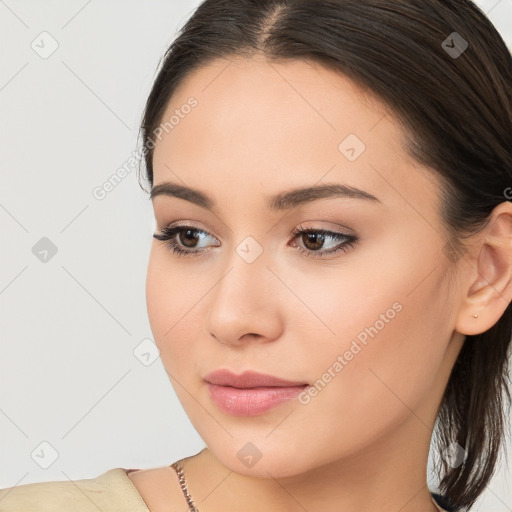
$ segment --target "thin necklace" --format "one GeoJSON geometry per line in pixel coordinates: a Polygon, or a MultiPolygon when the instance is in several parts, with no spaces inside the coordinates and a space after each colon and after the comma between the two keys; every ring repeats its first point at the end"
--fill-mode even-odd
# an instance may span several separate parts
{"type": "MultiPolygon", "coordinates": [[[[189,512],[199,512],[199,509],[195,505],[189,492],[186,479],[185,478],[184,471],[183,467],[181,463],[183,459],[181,459],[170,465],[172,466],[177,473],[179,479],[179,483],[189,508],[189,512]]],[[[433,497],[431,497],[433,503],[437,511],[437,510],[443,510],[438,506],[433,497]]]]}
{"type": "Polygon", "coordinates": [[[184,459],[181,459],[170,465],[172,466],[177,473],[179,479],[179,483],[183,493],[188,505],[190,512],[199,512],[193,501],[188,489],[187,483],[184,475],[184,471],[181,462],[184,459]]]}

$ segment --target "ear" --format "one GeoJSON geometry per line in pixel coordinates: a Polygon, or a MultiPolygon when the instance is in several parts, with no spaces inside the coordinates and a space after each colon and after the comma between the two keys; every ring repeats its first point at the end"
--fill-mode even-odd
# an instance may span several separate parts
{"type": "Polygon", "coordinates": [[[505,201],[494,208],[489,222],[479,235],[478,242],[473,246],[467,262],[469,266],[468,279],[462,282],[464,287],[461,305],[456,319],[455,330],[466,335],[475,335],[485,332],[497,323],[512,299],[512,202],[505,201]]]}

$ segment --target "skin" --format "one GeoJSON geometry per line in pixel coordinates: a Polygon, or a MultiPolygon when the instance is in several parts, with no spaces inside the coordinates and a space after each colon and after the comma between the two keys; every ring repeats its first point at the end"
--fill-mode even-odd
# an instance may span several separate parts
{"type": "MultiPolygon", "coordinates": [[[[153,198],[156,232],[176,220],[212,234],[198,239],[196,248],[208,248],[202,255],[178,256],[161,241],[153,240],[148,266],[146,295],[149,319],[161,358],[181,404],[208,448],[184,461],[190,494],[201,512],[225,511],[232,503],[248,512],[349,511],[418,512],[435,510],[427,486],[427,459],[435,418],[452,368],[467,335],[486,331],[500,318],[511,298],[511,267],[512,205],[506,201],[496,208],[486,229],[470,240],[463,257],[454,263],[446,257],[446,238],[438,208],[439,182],[434,173],[410,159],[403,147],[405,133],[385,105],[344,76],[307,61],[271,63],[260,57],[215,61],[189,74],[169,102],[164,120],[194,95],[199,105],[156,143],[154,155],[154,186],[166,181],[199,189],[219,205],[213,212],[180,198],[160,195],[153,198]],[[307,405],[295,399],[256,417],[237,417],[224,413],[210,400],[204,376],[215,369],[227,368],[238,374],[249,369],[291,380],[314,383],[349,349],[355,337],[378,320],[396,303],[402,307],[364,346],[307,405]],[[294,188],[329,183],[352,185],[376,196],[381,202],[352,198],[324,198],[288,211],[272,212],[265,207],[265,197],[294,188]],[[314,258],[300,253],[298,247],[315,250],[306,237],[289,236],[299,226],[355,234],[359,240],[345,252],[314,258]],[[364,142],[366,149],[355,161],[349,161],[337,147],[351,132],[364,142]],[[264,251],[249,264],[235,250],[250,235],[264,251]],[[236,455],[250,441],[263,457],[249,468],[236,455]]],[[[185,504],[173,469],[165,467],[131,473],[130,477],[152,511],[168,510],[169,503],[185,504]]],[[[318,250],[334,247],[339,241],[328,237],[318,250]]]]}

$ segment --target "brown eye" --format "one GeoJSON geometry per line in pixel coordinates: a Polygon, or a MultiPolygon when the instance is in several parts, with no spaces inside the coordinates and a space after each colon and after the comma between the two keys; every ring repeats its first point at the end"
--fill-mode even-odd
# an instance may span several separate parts
{"type": "Polygon", "coordinates": [[[193,234],[199,230],[193,229],[188,229],[179,231],[177,234],[179,241],[185,246],[193,249],[195,245],[198,241],[200,237],[193,234]]]}
{"type": "Polygon", "coordinates": [[[316,233],[307,232],[301,235],[303,242],[307,249],[315,251],[319,249],[323,246],[325,239],[325,235],[316,233]]]}
{"type": "Polygon", "coordinates": [[[359,240],[356,236],[338,232],[333,232],[321,229],[309,228],[304,228],[300,225],[296,230],[292,232],[294,239],[299,239],[304,247],[299,246],[299,251],[303,254],[314,257],[322,257],[331,254],[348,251],[359,240]],[[328,240],[333,240],[338,243],[331,248],[322,250],[325,244],[328,240]]]}
{"type": "Polygon", "coordinates": [[[161,233],[153,234],[153,237],[165,243],[173,252],[179,255],[192,255],[204,252],[207,248],[196,248],[198,243],[203,239],[207,237],[213,237],[208,232],[191,226],[167,226],[161,230],[161,233]]]}

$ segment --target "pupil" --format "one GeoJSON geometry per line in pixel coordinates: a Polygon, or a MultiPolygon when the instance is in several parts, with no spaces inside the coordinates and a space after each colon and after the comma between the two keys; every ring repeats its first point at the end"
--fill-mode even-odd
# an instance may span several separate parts
{"type": "MultiPolygon", "coordinates": [[[[192,230],[188,229],[184,232],[187,239],[188,240],[193,239],[191,240],[197,242],[197,235],[195,236],[190,236],[190,233],[194,233],[194,230],[192,230]]],[[[193,247],[193,243],[192,245],[188,245],[188,243],[186,243],[182,244],[188,247],[193,247]]],[[[183,235],[183,232],[182,233],[183,235]]]]}
{"type": "MultiPolygon", "coordinates": [[[[312,239],[314,244],[316,241],[316,245],[310,249],[317,249],[321,247],[323,243],[324,239],[324,235],[321,234],[309,233],[305,235],[307,239],[312,239]]],[[[306,247],[308,246],[308,243],[305,243],[306,247]]]]}

